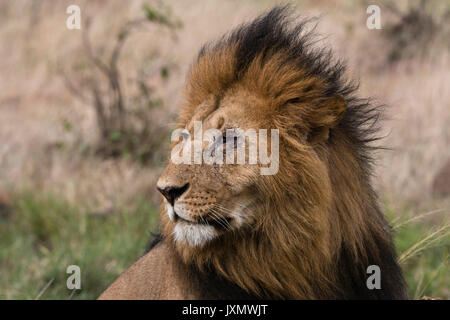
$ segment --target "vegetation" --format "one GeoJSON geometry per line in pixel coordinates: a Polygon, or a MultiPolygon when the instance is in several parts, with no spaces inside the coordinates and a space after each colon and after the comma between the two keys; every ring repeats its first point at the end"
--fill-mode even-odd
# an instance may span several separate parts
{"type": "Polygon", "coordinates": [[[69,91],[83,103],[93,108],[95,112],[99,135],[99,142],[97,153],[106,157],[120,157],[126,155],[144,164],[151,164],[162,160],[161,153],[162,143],[168,134],[167,129],[155,120],[154,108],[161,108],[163,104],[162,99],[154,96],[152,87],[146,83],[146,78],[158,73],[165,80],[169,75],[169,66],[165,64],[155,67],[149,62],[135,71],[130,90],[126,91],[123,86],[123,77],[119,64],[123,49],[127,40],[136,29],[145,27],[147,23],[162,26],[174,32],[182,26],[180,22],[172,18],[169,13],[165,13],[147,4],[143,6],[144,17],[133,19],[123,24],[120,28],[115,38],[109,40],[114,44],[108,55],[94,47],[88,33],[92,22],[90,17],[85,19],[82,34],[83,57],[74,63],[69,75],[68,71],[62,71],[64,81],[69,91]]]}
{"type": "Polygon", "coordinates": [[[407,209],[399,215],[390,211],[391,217],[397,216],[397,219],[393,220],[394,238],[397,250],[399,254],[399,261],[404,271],[405,276],[410,292],[410,298],[416,299],[420,299],[424,297],[442,298],[446,299],[450,298],[449,256],[450,254],[450,222],[445,218],[449,215],[449,210],[435,210],[418,215],[414,215],[407,209]]]}
{"type": "MultiPolygon", "coordinates": [[[[399,7],[395,1],[383,1],[384,7],[388,12],[392,14],[393,18],[388,20],[385,26],[383,34],[388,41],[389,47],[386,51],[389,62],[396,62],[400,59],[418,57],[423,58],[429,53],[433,41],[448,39],[449,31],[447,27],[448,23],[446,22],[450,13],[450,6],[439,1],[413,0],[408,2],[405,8],[399,7]]],[[[444,40],[443,47],[448,50],[449,42],[444,40]]]]}
{"type": "MultiPolygon", "coordinates": [[[[124,208],[108,214],[100,215],[85,211],[52,195],[34,195],[27,193],[18,195],[11,209],[11,214],[0,219],[0,299],[95,299],[116,278],[145,252],[146,245],[151,238],[151,232],[157,231],[157,209],[146,200],[138,200],[129,208],[124,208]],[[70,265],[78,265],[81,270],[81,289],[73,292],[66,287],[67,274],[65,269],[70,265]]],[[[409,287],[411,299],[426,296],[437,298],[450,298],[450,279],[448,275],[448,265],[450,249],[450,235],[449,224],[443,224],[445,212],[440,211],[410,219],[410,212],[405,211],[400,219],[393,221],[396,245],[409,287]],[[440,215],[442,221],[439,225],[427,223],[426,217],[440,215]]],[[[395,217],[394,212],[388,211],[389,215],[395,217]]]]}
{"type": "MultiPolygon", "coordinates": [[[[276,1],[236,1],[172,0],[169,9],[159,1],[80,1],[82,30],[68,30],[65,25],[68,1],[39,1],[17,0],[0,2],[0,40],[8,45],[0,48],[1,93],[0,102],[0,262],[0,299],[95,299],[111,282],[143,253],[151,231],[156,231],[157,217],[155,182],[161,170],[170,140],[169,131],[175,126],[177,106],[181,100],[183,83],[189,66],[203,43],[222,34],[238,23],[248,20],[274,5],[276,1]],[[66,288],[66,268],[73,264],[81,267],[81,291],[72,292],[66,288]]],[[[382,30],[368,30],[364,18],[369,1],[342,0],[338,1],[295,1],[302,17],[325,13],[319,24],[323,34],[329,35],[340,56],[348,59],[350,70],[361,78],[361,96],[372,96],[388,106],[381,144],[389,149],[380,152],[376,168],[376,188],[382,198],[387,197],[384,208],[395,227],[395,240],[412,298],[433,297],[450,299],[449,254],[449,198],[434,199],[429,186],[438,172],[448,160],[450,100],[449,23],[449,3],[436,0],[380,1],[382,30]]]]}
{"type": "Polygon", "coordinates": [[[52,195],[43,195],[37,196],[29,193],[18,196],[12,206],[10,215],[0,219],[0,299],[71,299],[95,299],[122,272],[145,252],[146,245],[156,227],[157,215],[155,207],[145,200],[137,200],[135,205],[104,215],[99,215],[84,211],[52,195]],[[73,292],[66,287],[67,274],[65,269],[70,265],[78,265],[81,270],[81,290],[73,292]]]}

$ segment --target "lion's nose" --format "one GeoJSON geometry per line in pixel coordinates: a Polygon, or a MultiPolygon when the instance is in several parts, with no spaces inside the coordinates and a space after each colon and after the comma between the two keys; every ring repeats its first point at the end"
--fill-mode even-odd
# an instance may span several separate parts
{"type": "Polygon", "coordinates": [[[189,187],[189,183],[188,183],[181,187],[175,186],[170,186],[162,188],[158,187],[157,188],[159,192],[163,195],[172,206],[174,205],[174,201],[184,193],[189,187]]]}

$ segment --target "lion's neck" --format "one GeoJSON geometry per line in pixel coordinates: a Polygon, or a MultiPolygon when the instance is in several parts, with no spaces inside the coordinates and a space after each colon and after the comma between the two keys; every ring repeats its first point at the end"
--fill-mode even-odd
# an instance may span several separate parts
{"type": "Polygon", "coordinates": [[[272,207],[270,203],[262,203],[256,207],[257,215],[267,215],[267,210],[271,211],[271,216],[278,217],[275,221],[265,220],[256,228],[260,231],[254,232],[245,229],[233,234],[226,235],[212,246],[201,251],[184,248],[179,250],[185,262],[195,264],[199,270],[213,270],[220,276],[236,284],[248,292],[264,298],[288,298],[307,299],[332,298],[324,294],[329,293],[333,282],[330,278],[332,261],[333,257],[329,247],[329,221],[322,222],[314,221],[323,209],[317,205],[306,212],[300,213],[295,201],[291,198],[285,207],[272,207]],[[303,217],[303,221],[298,221],[299,216],[303,217]]]}

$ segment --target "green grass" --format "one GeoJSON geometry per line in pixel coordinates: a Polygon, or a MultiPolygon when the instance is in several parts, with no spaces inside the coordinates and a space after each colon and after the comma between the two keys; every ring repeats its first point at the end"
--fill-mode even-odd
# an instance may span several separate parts
{"type": "MultiPolygon", "coordinates": [[[[436,298],[449,299],[450,295],[449,257],[450,253],[450,236],[449,209],[445,210],[437,210],[414,216],[408,211],[392,223],[394,227],[394,237],[395,243],[399,257],[399,261],[403,269],[406,281],[409,287],[410,297],[414,299],[420,299],[425,296],[436,298]]],[[[393,216],[393,213],[388,212],[388,216],[393,216]]]]}
{"type": "MultiPolygon", "coordinates": [[[[151,232],[157,229],[157,210],[150,202],[137,199],[131,209],[122,209],[103,215],[98,215],[87,212],[53,195],[40,195],[25,193],[17,196],[9,216],[0,218],[0,299],[80,299],[94,299],[128,267],[143,254],[151,232]],[[81,289],[74,293],[66,287],[67,276],[66,269],[69,265],[78,265],[81,270],[81,289]]],[[[411,298],[420,298],[424,296],[450,298],[450,281],[448,263],[450,250],[450,238],[448,220],[448,211],[416,218],[412,209],[405,208],[398,212],[386,210],[394,228],[395,243],[409,288],[411,298]]]]}
{"type": "Polygon", "coordinates": [[[156,231],[157,221],[157,209],[148,202],[138,200],[131,210],[122,209],[107,215],[93,215],[53,196],[35,196],[31,194],[24,194],[14,203],[10,217],[0,219],[0,299],[35,299],[44,287],[50,283],[49,287],[41,294],[40,299],[69,299],[72,291],[66,288],[67,277],[66,268],[70,265],[78,265],[81,270],[81,289],[74,292],[73,299],[95,299],[122,272],[143,254],[151,231],[156,231]]]}

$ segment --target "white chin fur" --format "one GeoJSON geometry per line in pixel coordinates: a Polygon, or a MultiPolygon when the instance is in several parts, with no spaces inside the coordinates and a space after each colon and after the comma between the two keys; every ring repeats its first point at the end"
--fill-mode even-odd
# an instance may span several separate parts
{"type": "Polygon", "coordinates": [[[183,243],[193,247],[202,247],[208,242],[215,238],[218,234],[214,227],[207,225],[193,224],[182,222],[178,222],[175,226],[173,232],[175,241],[183,243]]]}

